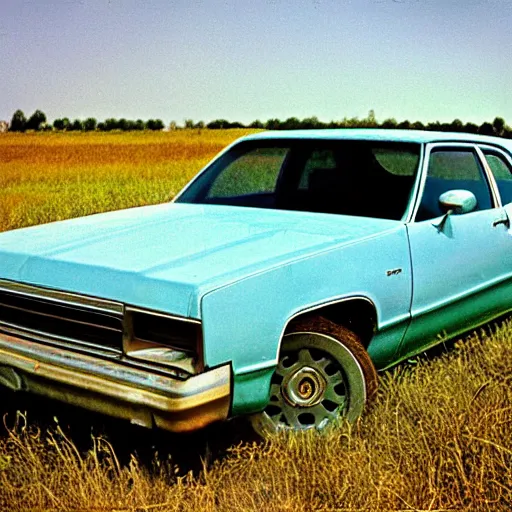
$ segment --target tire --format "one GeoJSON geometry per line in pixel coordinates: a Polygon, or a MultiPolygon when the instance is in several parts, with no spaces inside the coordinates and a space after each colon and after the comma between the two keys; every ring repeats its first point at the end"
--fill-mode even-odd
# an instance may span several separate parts
{"type": "Polygon", "coordinates": [[[282,431],[299,431],[313,429],[322,429],[342,417],[353,423],[362,413],[365,406],[376,393],[378,380],[377,373],[371,360],[357,335],[350,330],[322,317],[317,316],[292,322],[285,334],[277,367],[271,381],[270,400],[264,411],[251,416],[251,423],[256,432],[263,437],[282,431]]]}

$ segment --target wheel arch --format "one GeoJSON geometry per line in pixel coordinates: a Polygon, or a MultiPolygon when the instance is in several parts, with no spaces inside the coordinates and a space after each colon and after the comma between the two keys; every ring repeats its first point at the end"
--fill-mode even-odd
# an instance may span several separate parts
{"type": "Polygon", "coordinates": [[[376,330],[378,323],[377,308],[373,301],[367,297],[363,296],[353,296],[342,298],[312,306],[302,310],[289,317],[282,331],[278,346],[278,356],[281,351],[284,336],[293,328],[294,323],[305,318],[309,318],[313,316],[321,316],[337,324],[350,329],[359,336],[365,349],[367,348],[376,330]]]}

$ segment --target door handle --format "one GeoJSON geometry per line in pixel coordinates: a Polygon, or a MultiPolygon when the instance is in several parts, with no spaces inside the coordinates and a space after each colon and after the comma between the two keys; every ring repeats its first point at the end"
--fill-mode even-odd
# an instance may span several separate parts
{"type": "Polygon", "coordinates": [[[506,217],[494,220],[492,225],[495,227],[501,224],[504,224],[509,230],[510,228],[510,220],[508,216],[506,216],[506,217]]]}

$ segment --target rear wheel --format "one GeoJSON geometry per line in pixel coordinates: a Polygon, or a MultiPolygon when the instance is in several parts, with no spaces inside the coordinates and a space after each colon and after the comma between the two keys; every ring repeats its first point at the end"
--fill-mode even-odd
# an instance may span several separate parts
{"type": "Polygon", "coordinates": [[[377,374],[369,356],[355,333],[322,317],[315,317],[292,323],[284,337],[279,361],[271,382],[270,401],[264,411],[251,417],[252,425],[259,434],[264,436],[270,433],[287,430],[321,429],[341,417],[345,417],[349,421],[354,421],[362,414],[365,404],[374,395],[377,388],[377,374]]]}

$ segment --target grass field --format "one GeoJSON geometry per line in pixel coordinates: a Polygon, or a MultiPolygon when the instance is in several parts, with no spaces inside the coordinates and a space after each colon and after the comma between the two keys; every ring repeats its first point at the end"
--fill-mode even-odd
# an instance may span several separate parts
{"type": "MultiPolygon", "coordinates": [[[[512,499],[512,321],[508,319],[493,333],[482,331],[456,343],[452,351],[417,359],[381,376],[377,400],[357,426],[341,425],[321,434],[284,436],[265,443],[246,442],[233,446],[220,458],[204,446],[205,463],[193,472],[178,470],[168,458],[153,453],[155,442],[150,431],[144,435],[152,457],[142,459],[142,434],[135,434],[125,442],[139,454],[120,457],[121,446],[119,438],[131,430],[117,422],[107,441],[101,437],[89,438],[85,443],[64,426],[49,428],[34,411],[14,424],[13,408],[8,408],[0,394],[0,413],[10,410],[0,437],[0,510],[75,511],[129,511],[256,510],[260,511],[359,510],[509,510],[512,499]]],[[[122,207],[161,202],[174,195],[193,174],[230,141],[247,132],[229,131],[143,134],[68,134],[0,135],[0,230],[122,207]]],[[[163,436],[163,443],[186,444],[196,438],[163,436]]],[[[210,431],[213,437],[228,427],[210,431]]]]}
{"type": "Polygon", "coordinates": [[[116,209],[163,202],[171,198],[217,153],[235,139],[250,132],[249,130],[184,130],[166,133],[139,132],[101,134],[95,133],[43,134],[0,134],[0,231],[116,209]]]}

